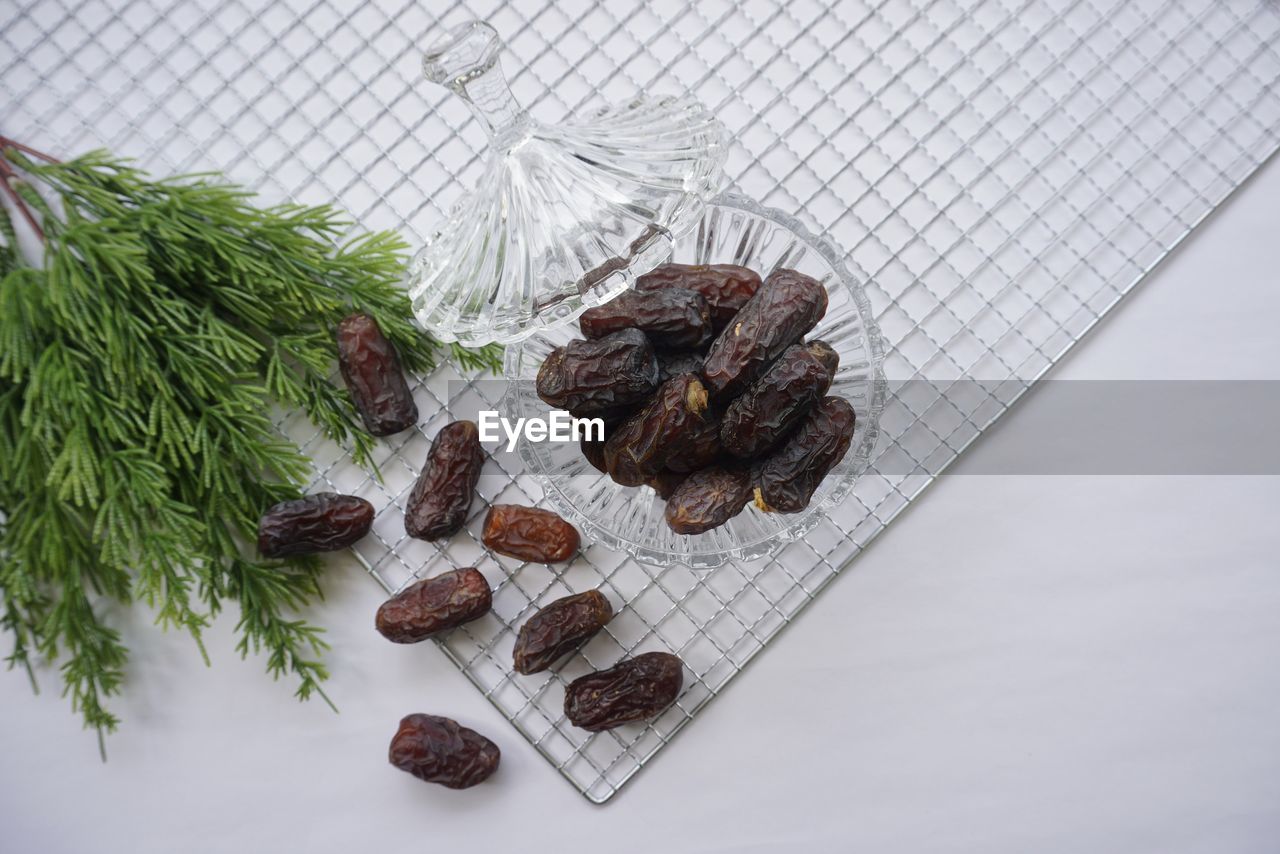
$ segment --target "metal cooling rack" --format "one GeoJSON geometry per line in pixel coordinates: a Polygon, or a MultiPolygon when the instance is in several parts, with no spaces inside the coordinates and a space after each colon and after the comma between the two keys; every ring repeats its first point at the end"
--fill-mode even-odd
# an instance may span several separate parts
{"type": "MultiPolygon", "coordinates": [[[[381,446],[385,484],[377,484],[302,423],[283,424],[312,454],[327,486],[371,497],[380,508],[374,535],[359,546],[360,558],[388,591],[452,565],[479,564],[496,587],[494,614],[449,635],[441,647],[521,733],[593,802],[606,801],[714,696],[950,462],[1277,148],[1280,125],[1280,10],[1259,0],[814,0],[630,4],[614,0],[442,3],[321,0],[20,0],[0,31],[4,131],[58,152],[105,145],[160,171],[218,168],[272,199],[336,200],[369,228],[400,228],[418,240],[476,178],[484,137],[458,100],[420,81],[418,57],[439,26],[478,16],[494,24],[510,46],[503,60],[517,97],[547,121],[643,90],[694,92],[724,120],[735,140],[728,167],[738,191],[798,215],[848,250],[848,264],[864,277],[891,351],[885,368],[891,379],[910,380],[884,411],[879,462],[828,520],[776,558],[699,575],[680,568],[658,572],[594,546],[562,573],[485,556],[477,538],[481,505],[468,531],[441,548],[404,539],[399,515],[413,475],[445,413],[479,407],[485,385],[461,382],[448,366],[417,382],[423,430],[381,446]],[[689,685],[677,705],[652,724],[589,737],[562,721],[562,682],[634,650],[676,650],[688,665],[689,685]],[[509,670],[512,630],[538,603],[592,586],[602,586],[621,613],[559,676],[513,677],[509,670]]],[[[480,488],[485,501],[537,501],[536,485],[491,464],[480,488]]]]}

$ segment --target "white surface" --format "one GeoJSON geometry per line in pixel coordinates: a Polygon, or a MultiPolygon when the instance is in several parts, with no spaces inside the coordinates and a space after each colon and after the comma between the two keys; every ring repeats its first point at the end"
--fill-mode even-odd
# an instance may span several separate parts
{"type": "MultiPolygon", "coordinates": [[[[259,660],[241,664],[232,651],[232,619],[222,619],[207,640],[215,667],[206,670],[185,637],[161,635],[138,616],[117,615],[133,651],[126,696],[114,704],[125,721],[102,765],[94,741],[57,695],[57,673],[46,671],[36,698],[19,672],[0,673],[0,852],[409,851],[663,851],[807,850],[1229,852],[1275,851],[1280,837],[1280,558],[1275,519],[1280,479],[1259,477],[946,477],[895,525],[613,803],[593,808],[536,755],[432,645],[390,646],[371,629],[380,590],[353,566],[333,565],[317,620],[331,629],[331,694],[342,714],[291,699],[292,685],[265,681],[259,660]],[[385,746],[400,716],[413,710],[448,714],[492,736],[505,751],[500,774],[480,788],[458,793],[420,783],[385,764],[385,746]]],[[[1272,163],[1061,365],[1058,378],[1277,378],[1280,246],[1275,237],[1280,166],[1272,163]]],[[[1017,425],[1017,410],[984,443],[1017,425]]]]}

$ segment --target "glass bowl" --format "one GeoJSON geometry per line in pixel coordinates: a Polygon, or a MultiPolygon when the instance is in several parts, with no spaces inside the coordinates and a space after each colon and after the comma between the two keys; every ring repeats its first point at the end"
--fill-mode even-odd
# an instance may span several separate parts
{"type": "MultiPolygon", "coordinates": [[[[845,459],[826,477],[806,509],[796,514],[764,513],[751,504],[727,524],[700,535],[678,535],[664,523],[664,503],[650,487],[623,487],[592,467],[582,456],[576,443],[520,442],[522,464],[543,488],[548,505],[578,527],[588,543],[599,543],[656,566],[682,565],[697,569],[717,567],[731,560],[746,561],[768,556],[809,531],[827,510],[846,497],[857,475],[866,468],[875,445],[886,389],[881,366],[885,349],[862,285],[843,265],[841,252],[790,216],[735,194],[722,194],[709,203],[698,225],[677,239],[671,263],[730,263],[745,266],[765,276],[778,267],[790,267],[824,282],[831,298],[826,315],[806,339],[825,339],[840,354],[840,365],[829,394],[845,397],[853,406],[857,417],[855,434],[845,459]]],[[[534,381],[541,363],[552,349],[581,336],[575,323],[541,331],[506,349],[505,372],[508,383],[503,402],[504,415],[514,423],[516,418],[546,418],[550,408],[536,396],[534,381]]]]}

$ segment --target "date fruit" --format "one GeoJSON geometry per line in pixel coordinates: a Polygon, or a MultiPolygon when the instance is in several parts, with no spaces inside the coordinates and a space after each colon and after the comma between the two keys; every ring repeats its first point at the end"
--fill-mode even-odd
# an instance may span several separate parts
{"type": "Polygon", "coordinates": [[[703,469],[712,464],[720,457],[722,451],[719,422],[710,410],[703,413],[703,423],[692,431],[686,441],[674,448],[671,454],[667,456],[665,466],[672,471],[685,474],[703,469]]]}
{"type": "Polygon", "coordinates": [[[706,299],[696,292],[680,288],[645,292],[632,290],[626,291],[606,304],[588,309],[579,318],[580,329],[588,339],[597,339],[624,329],[634,328],[643,331],[657,349],[692,349],[709,342],[713,334],[710,309],[706,299]]]}
{"type": "Polygon", "coordinates": [[[679,351],[677,352],[662,352],[657,355],[659,370],[659,382],[664,383],[670,379],[681,374],[687,373],[700,374],[705,360],[705,355],[698,351],[679,351]]]}
{"type": "Polygon", "coordinates": [[[654,717],[670,705],[680,693],[683,681],[682,663],[676,656],[661,652],[650,652],[623,661],[609,669],[585,675],[575,680],[565,690],[565,713],[570,723],[590,732],[604,731],[626,723],[654,717]]]}
{"type": "Polygon", "coordinates": [[[827,291],[821,282],[793,270],[780,269],[774,271],[716,339],[708,352],[702,375],[713,398],[723,400],[735,397],[759,377],[771,362],[814,327],[825,313],[828,301],[827,291]]]}
{"type": "Polygon", "coordinates": [[[403,718],[389,748],[389,762],[397,768],[427,782],[437,783],[453,789],[464,789],[479,784],[492,775],[500,763],[500,750],[493,742],[475,731],[445,717],[423,714],[412,714],[403,718]]]}
{"type": "Polygon", "coordinates": [[[827,342],[820,340],[812,340],[806,344],[806,348],[822,363],[833,380],[838,369],[840,360],[838,352],[827,342]]]}
{"type": "Polygon", "coordinates": [[[495,552],[530,562],[552,563],[570,560],[580,548],[580,535],[572,525],[551,511],[524,506],[495,504],[491,506],[485,520],[482,538],[483,544],[495,552]]]}
{"type": "Polygon", "coordinates": [[[367,314],[357,313],[342,319],[337,331],[338,360],[340,371],[355,406],[368,432],[375,436],[387,436],[415,426],[418,416],[418,410],[407,384],[395,348],[384,336],[374,319],[367,314]]]}
{"type": "Polygon", "coordinates": [[[713,467],[692,474],[677,487],[667,502],[665,516],[668,526],[677,533],[687,535],[699,534],[724,524],[742,511],[752,498],[751,476],[747,471],[713,467]]]}
{"type": "Polygon", "coordinates": [[[379,633],[395,643],[417,643],[433,635],[479,618],[490,611],[493,593],[483,575],[476,568],[460,568],[420,581],[406,588],[381,605],[376,614],[376,627],[379,633]]]}
{"type": "Polygon", "coordinates": [[[607,467],[605,462],[604,449],[605,442],[584,435],[580,440],[580,448],[583,456],[591,466],[603,473],[607,473],[607,467]]]}
{"type": "Polygon", "coordinates": [[[646,484],[654,490],[658,497],[664,501],[668,500],[680,484],[690,476],[687,472],[678,472],[665,470],[654,475],[647,480],[646,484]]]}
{"type": "Polygon", "coordinates": [[[664,468],[668,460],[701,430],[705,429],[708,403],[706,389],[696,375],[684,374],[671,379],[660,387],[656,397],[645,407],[619,426],[609,437],[605,445],[605,461],[610,475],[617,483],[627,486],[639,486],[664,468]]]}
{"type": "Polygon", "coordinates": [[[258,532],[258,549],[262,556],[272,558],[328,552],[351,546],[369,532],[374,518],[374,508],[367,500],[358,497],[333,493],[320,493],[297,499],[284,501],[273,506],[261,517],[258,532]]]}
{"type": "Polygon", "coordinates": [[[465,523],[483,465],[485,455],[479,440],[477,424],[470,421],[454,421],[442,428],[432,443],[426,463],[411,492],[405,511],[405,530],[411,537],[432,541],[452,535],[462,528],[465,523]]]}
{"type": "Polygon", "coordinates": [[[761,279],[757,273],[744,267],[726,264],[700,265],[666,264],[636,279],[636,290],[641,291],[651,291],[672,288],[685,288],[701,294],[709,304],[712,320],[717,329],[723,328],[760,287],[761,279]]]}
{"type": "Polygon", "coordinates": [[[613,617],[613,610],[606,597],[596,589],[555,600],[529,618],[520,628],[513,652],[514,668],[517,673],[528,675],[546,670],[558,659],[583,645],[613,617]]]}
{"type": "Polygon", "coordinates": [[[808,345],[794,345],[786,350],[757,381],[727,407],[720,426],[720,441],[725,450],[737,457],[752,458],[768,450],[784,437],[827,392],[831,385],[832,373],[823,359],[831,349],[821,341],[808,345]]]}
{"type": "Polygon", "coordinates": [[[644,333],[636,329],[628,329],[597,339],[572,341],[548,354],[538,372],[536,386],[537,395],[551,407],[567,410],[576,417],[611,417],[643,403],[657,387],[658,367],[653,347],[644,333]]]}
{"type": "Polygon", "coordinates": [[[764,512],[798,513],[806,507],[824,477],[843,459],[849,448],[855,429],[855,413],[849,403],[842,398],[829,396],[821,400],[810,412],[783,445],[759,466],[755,479],[755,504],[764,512]]]}

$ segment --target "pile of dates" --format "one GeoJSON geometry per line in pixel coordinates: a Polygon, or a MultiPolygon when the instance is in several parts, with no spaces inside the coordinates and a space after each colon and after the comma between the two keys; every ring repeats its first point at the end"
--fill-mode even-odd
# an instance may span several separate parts
{"type": "Polygon", "coordinates": [[[839,363],[838,353],[824,341],[804,339],[826,313],[828,297],[824,284],[792,269],[777,269],[762,281],[758,274],[741,266],[669,264],[639,278],[635,289],[579,316],[583,338],[551,351],[540,368],[535,385],[540,399],[579,418],[601,418],[607,427],[604,440],[582,442],[582,453],[590,464],[623,486],[649,486],[665,501],[665,522],[680,535],[700,534],[725,524],[752,502],[763,512],[794,513],[805,509],[824,478],[845,457],[855,431],[855,413],[847,400],[828,394],[839,363]]]}
{"type": "MultiPolygon", "coordinates": [[[[624,660],[609,669],[585,674],[568,685],[563,705],[569,723],[594,733],[656,716],[676,700],[683,683],[683,664],[674,654],[652,651],[624,660]]],[[[469,515],[485,456],[474,421],[454,421],[438,431],[408,499],[403,520],[408,536],[437,542],[461,531],[469,515]]],[[[418,413],[394,349],[369,316],[356,313],[342,322],[338,330],[339,365],[354,405],[371,435],[386,436],[417,426],[418,413]]],[[[460,790],[482,783],[497,770],[500,748],[483,735],[441,715],[411,714],[402,719],[389,747],[390,764],[425,781],[460,790]]],[[[492,610],[493,595],[486,577],[474,566],[447,571],[407,586],[377,609],[375,629],[393,643],[416,643],[480,619],[492,610]]],[[[264,557],[278,558],[332,551],[352,546],[370,532],[375,513],[372,504],[356,496],[320,493],[272,505],[259,520],[258,547],[264,557]]],[[[544,672],[588,642],[615,614],[607,598],[596,589],[555,600],[536,612],[520,628],[513,652],[513,671],[526,675],[544,672]]],[[[531,562],[556,563],[572,560],[580,548],[579,531],[555,513],[532,507],[495,503],[486,513],[481,540],[490,551],[531,562]]],[[[677,329],[670,341],[687,341],[677,329]]]]}

